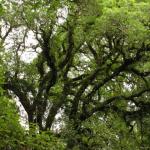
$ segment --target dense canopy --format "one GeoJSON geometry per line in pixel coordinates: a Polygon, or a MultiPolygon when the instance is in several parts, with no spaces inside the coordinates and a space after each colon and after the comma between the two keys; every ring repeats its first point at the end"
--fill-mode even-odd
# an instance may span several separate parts
{"type": "Polygon", "coordinates": [[[150,0],[66,0],[0,0],[0,105],[0,142],[0,148],[3,149],[53,150],[61,150],[65,149],[70,150],[114,150],[118,149],[123,150],[146,150],[150,149],[150,45],[150,0]],[[19,122],[20,113],[19,109],[24,109],[24,114],[27,113],[27,119],[25,124],[30,127],[22,127],[19,122]],[[21,106],[14,106],[19,103],[21,106]]]}

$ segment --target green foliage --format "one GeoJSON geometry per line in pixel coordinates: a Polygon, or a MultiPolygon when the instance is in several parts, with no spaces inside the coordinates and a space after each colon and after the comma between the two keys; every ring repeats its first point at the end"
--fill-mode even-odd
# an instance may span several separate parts
{"type": "Polygon", "coordinates": [[[0,130],[0,139],[1,143],[0,144],[0,148],[2,149],[6,147],[12,147],[14,149],[18,147],[19,147],[20,143],[23,139],[22,134],[23,136],[23,130],[19,122],[19,117],[16,111],[15,106],[10,100],[6,98],[1,96],[0,99],[0,125],[1,123],[0,130]]]}
{"type": "Polygon", "coordinates": [[[125,149],[131,150],[135,148],[136,150],[140,149],[140,138],[136,130],[135,131],[130,133],[130,126],[129,126],[121,119],[117,113],[114,116],[111,111],[106,117],[101,114],[95,115],[90,118],[82,123],[80,127],[78,127],[78,130],[73,130],[75,129],[71,126],[67,126],[67,131],[65,131],[66,136],[69,136],[70,139],[73,139],[74,144],[79,142],[81,144],[75,146],[74,150],[83,149],[87,149],[87,148],[91,150],[100,149],[110,149],[114,150],[116,149],[120,149],[127,150],[125,149]]]}
{"type": "Polygon", "coordinates": [[[46,131],[45,133],[44,131],[39,134],[40,133],[35,133],[35,130],[32,134],[32,131],[29,132],[31,133],[27,136],[26,137],[25,146],[26,147],[38,150],[56,150],[60,149],[61,150],[65,149],[65,145],[63,141],[60,139],[56,137],[50,132],[46,131]]]}
{"type": "Polygon", "coordinates": [[[149,129],[150,124],[149,111],[150,104],[149,100],[150,94],[150,52],[150,2],[147,0],[84,0],[65,0],[61,1],[55,0],[33,0],[35,1],[25,0],[16,1],[12,0],[0,0],[0,20],[0,149],[16,149],[50,150],[54,149],[93,150],[103,149],[114,150],[118,149],[127,150],[137,150],[149,148],[149,142],[150,138],[149,129]],[[28,116],[29,130],[22,128],[20,124],[20,115],[14,103],[16,96],[24,108],[28,116]],[[23,59],[29,52],[34,54],[35,58],[29,62],[23,59]]]}
{"type": "MultiPolygon", "coordinates": [[[[0,142],[0,149],[3,149],[7,147],[9,148],[10,147],[14,149],[17,149],[15,148],[20,147],[20,143],[23,139],[23,129],[20,124],[19,121],[19,116],[17,112],[16,107],[13,101],[4,96],[4,92],[0,86],[0,142]]],[[[4,80],[4,76],[3,74],[4,70],[0,65],[0,84],[1,85],[5,82],[4,80]]]]}

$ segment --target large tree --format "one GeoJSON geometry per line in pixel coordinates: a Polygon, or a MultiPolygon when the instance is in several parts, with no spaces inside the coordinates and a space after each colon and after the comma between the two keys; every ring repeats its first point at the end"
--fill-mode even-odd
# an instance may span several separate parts
{"type": "MultiPolygon", "coordinates": [[[[133,0],[111,0],[107,1],[103,0],[78,0],[74,1],[64,0],[60,1],[54,0],[33,0],[35,1],[25,0],[16,1],[8,0],[2,0],[0,6],[1,10],[0,31],[0,55],[5,74],[5,82],[2,86],[8,96],[19,100],[27,113],[29,123],[36,123],[40,130],[52,130],[52,127],[59,124],[59,130],[60,134],[65,132],[64,137],[67,141],[67,149],[73,149],[73,147],[80,149],[99,149],[105,147],[108,149],[117,149],[112,146],[117,146],[117,140],[123,141],[131,145],[128,149],[133,149],[135,141],[137,144],[137,148],[147,146],[150,135],[144,134],[148,129],[150,109],[149,93],[150,89],[150,19],[149,15],[150,9],[150,2],[137,2],[133,0]],[[129,135],[133,142],[125,140],[129,135]],[[95,139],[90,143],[88,140],[95,139]],[[70,129],[68,131],[64,130],[66,128],[70,129]],[[60,116],[58,121],[57,116],[60,116]],[[136,134],[136,139],[133,138],[136,134]]],[[[122,149],[127,147],[119,145],[122,149]]]]}

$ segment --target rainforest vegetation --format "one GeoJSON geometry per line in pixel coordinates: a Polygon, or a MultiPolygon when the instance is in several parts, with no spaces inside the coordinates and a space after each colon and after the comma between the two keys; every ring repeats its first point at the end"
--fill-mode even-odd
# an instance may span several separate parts
{"type": "Polygon", "coordinates": [[[150,150],[150,0],[0,0],[0,150],[150,150]]]}

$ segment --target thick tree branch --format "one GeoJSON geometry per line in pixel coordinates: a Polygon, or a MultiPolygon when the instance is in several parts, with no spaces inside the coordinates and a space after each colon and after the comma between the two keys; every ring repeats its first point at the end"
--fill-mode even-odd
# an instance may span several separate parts
{"type": "MultiPolygon", "coordinates": [[[[136,98],[142,96],[142,94],[147,93],[145,92],[150,92],[150,88],[145,88],[147,89],[143,89],[128,96],[122,95],[112,97],[108,99],[103,102],[102,102],[98,105],[94,107],[91,111],[87,111],[86,109],[88,108],[82,108],[83,111],[79,118],[83,121],[84,120],[85,120],[91,116],[95,113],[101,111],[106,111],[104,110],[109,108],[110,110],[112,106],[111,104],[115,101],[125,100],[125,101],[127,100],[132,101],[137,105],[135,106],[142,108],[140,109],[145,108],[145,112],[150,113],[149,109],[148,109],[150,105],[149,103],[144,103],[140,101],[139,102],[134,100],[134,98],[136,98]]],[[[89,105],[85,106],[88,107],[88,106],[89,105]]]]}

